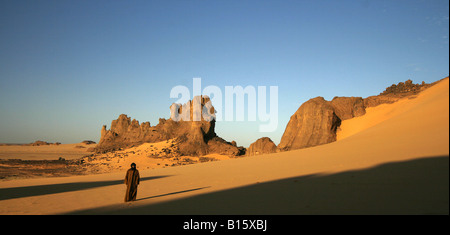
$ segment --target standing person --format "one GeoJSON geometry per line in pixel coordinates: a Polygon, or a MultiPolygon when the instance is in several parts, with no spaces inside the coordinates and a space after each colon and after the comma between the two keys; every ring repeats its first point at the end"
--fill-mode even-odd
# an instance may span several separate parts
{"type": "Polygon", "coordinates": [[[127,171],[124,182],[127,186],[127,188],[125,198],[125,202],[131,201],[135,201],[136,200],[137,192],[137,188],[140,181],[139,171],[136,169],[136,165],[137,164],[133,163],[131,164],[131,168],[127,171]]]}

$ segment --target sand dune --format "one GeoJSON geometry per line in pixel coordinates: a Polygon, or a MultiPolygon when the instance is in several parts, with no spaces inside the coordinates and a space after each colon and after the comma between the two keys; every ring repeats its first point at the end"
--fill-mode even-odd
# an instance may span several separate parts
{"type": "Polygon", "coordinates": [[[293,151],[161,169],[147,170],[141,169],[142,182],[138,190],[138,201],[131,203],[123,203],[125,187],[122,183],[125,172],[82,176],[17,180],[0,182],[0,214],[57,214],[61,213],[90,214],[313,214],[449,214],[449,166],[448,162],[449,148],[449,81],[446,79],[411,99],[405,99],[396,103],[368,109],[366,115],[344,122],[338,135],[339,140],[330,144],[293,151]]]}
{"type": "MultiPolygon", "coordinates": [[[[432,89],[428,89],[417,95],[404,98],[392,104],[382,104],[375,107],[366,108],[367,112],[365,115],[346,120],[341,123],[341,127],[337,134],[337,141],[348,137],[392,118],[402,119],[408,119],[415,115],[422,117],[426,116],[431,113],[432,109],[438,109],[442,107],[441,112],[437,112],[434,114],[438,115],[439,120],[446,119],[448,120],[448,107],[446,110],[445,107],[449,101],[444,97],[448,95],[445,90],[448,90],[448,77],[439,83],[439,85],[432,89]]],[[[404,120],[412,124],[410,127],[420,131],[419,121],[409,120],[404,120]]],[[[442,128],[448,127],[448,121],[445,126],[442,126],[442,128]]],[[[425,119],[422,121],[433,121],[425,119]]]]}

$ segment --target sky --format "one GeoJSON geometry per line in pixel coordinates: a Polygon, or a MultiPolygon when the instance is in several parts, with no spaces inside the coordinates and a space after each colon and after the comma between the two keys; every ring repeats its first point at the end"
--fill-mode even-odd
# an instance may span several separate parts
{"type": "Polygon", "coordinates": [[[443,0],[265,0],[198,0],[125,1],[111,0],[1,0],[0,5],[0,143],[28,143],[40,140],[51,142],[76,143],[86,140],[99,141],[102,124],[110,127],[111,122],[123,113],[141,122],[150,121],[152,126],[157,124],[160,118],[170,118],[170,105],[178,99],[169,98],[171,89],[179,85],[193,89],[193,78],[201,78],[202,88],[212,85],[224,90],[226,86],[267,86],[278,86],[278,125],[274,132],[259,132],[260,121],[222,121],[216,123],[216,134],[228,141],[236,140],[237,144],[247,147],[258,138],[266,136],[278,144],[291,115],[308,99],[321,96],[328,100],[336,96],[351,96],[366,97],[378,94],[390,85],[410,79],[415,83],[436,81],[449,75],[449,0],[443,0]]]}

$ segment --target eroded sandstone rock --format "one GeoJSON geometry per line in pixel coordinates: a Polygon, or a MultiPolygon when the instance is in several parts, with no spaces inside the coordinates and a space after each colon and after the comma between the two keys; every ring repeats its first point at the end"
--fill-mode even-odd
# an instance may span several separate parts
{"type": "Polygon", "coordinates": [[[248,149],[246,154],[249,156],[257,155],[262,154],[266,154],[273,153],[277,152],[277,147],[271,139],[267,137],[262,137],[250,145],[248,149]]]}
{"type": "Polygon", "coordinates": [[[149,122],[144,122],[141,124],[136,120],[131,118],[124,114],[120,115],[117,120],[112,121],[110,130],[107,130],[106,125],[102,126],[100,142],[95,149],[96,152],[103,152],[112,151],[144,143],[153,143],[176,138],[180,154],[183,155],[198,156],[210,153],[217,153],[231,155],[238,155],[242,152],[237,147],[225,141],[217,141],[217,136],[214,130],[215,126],[215,121],[214,110],[208,96],[196,96],[193,101],[188,101],[185,105],[177,104],[172,104],[170,108],[171,110],[171,118],[167,120],[161,118],[156,126],[151,126],[149,122]],[[199,113],[195,113],[195,106],[199,104],[200,110],[206,115],[200,115],[198,122],[193,119],[199,113]],[[179,117],[184,115],[184,119],[179,117]]]}
{"type": "Polygon", "coordinates": [[[341,119],[336,114],[332,105],[322,97],[318,97],[311,99],[301,105],[297,111],[291,117],[287,125],[284,133],[278,146],[283,151],[315,146],[332,142],[336,140],[336,131],[341,123],[341,119]]]}
{"type": "Polygon", "coordinates": [[[351,118],[361,116],[365,114],[366,112],[365,108],[364,101],[361,97],[334,97],[332,101],[330,103],[331,105],[334,109],[336,115],[342,120],[351,119],[351,118]]]}

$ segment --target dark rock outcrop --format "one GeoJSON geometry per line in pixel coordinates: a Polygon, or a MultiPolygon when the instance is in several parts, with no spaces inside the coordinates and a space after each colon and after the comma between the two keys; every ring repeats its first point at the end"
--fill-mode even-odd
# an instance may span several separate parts
{"type": "Polygon", "coordinates": [[[278,148],[284,151],[309,147],[329,143],[336,140],[336,131],[341,123],[341,119],[336,114],[332,105],[322,97],[317,97],[312,99],[311,99],[301,105],[297,111],[292,115],[279,144],[278,148]]]}
{"type": "Polygon", "coordinates": [[[52,143],[44,141],[38,140],[34,142],[29,144],[24,144],[24,146],[37,146],[52,145],[59,145],[62,143],[58,142],[52,143]]]}
{"type": "Polygon", "coordinates": [[[365,108],[364,101],[361,97],[334,97],[332,101],[330,103],[331,105],[334,109],[336,115],[342,120],[351,119],[351,118],[361,116],[365,114],[366,112],[365,108]]]}
{"type": "Polygon", "coordinates": [[[40,146],[44,145],[48,145],[52,144],[44,141],[38,140],[32,143],[29,144],[32,146],[40,146]]]}
{"type": "Polygon", "coordinates": [[[248,149],[246,154],[249,156],[257,155],[262,154],[266,154],[273,153],[277,152],[277,147],[270,138],[266,137],[262,137],[250,145],[248,149]]]}
{"type": "Polygon", "coordinates": [[[242,148],[244,147],[238,147],[232,143],[228,142],[221,138],[217,136],[216,136],[211,139],[207,141],[208,149],[208,153],[216,153],[224,155],[235,156],[241,155],[245,154],[245,149],[242,148]]]}
{"type": "Polygon", "coordinates": [[[85,140],[81,142],[85,144],[87,145],[96,144],[96,142],[91,140],[85,140]]]}
{"type": "Polygon", "coordinates": [[[390,85],[392,86],[386,88],[383,92],[378,95],[368,97],[364,99],[364,103],[365,107],[373,107],[377,106],[381,104],[388,104],[393,103],[405,97],[408,97],[416,95],[422,91],[435,84],[441,80],[428,84],[424,82],[420,84],[413,84],[411,80],[407,80],[407,81],[396,84],[390,85]]]}
{"type": "Polygon", "coordinates": [[[396,94],[400,94],[417,93],[430,85],[428,83],[427,85],[424,81],[420,84],[413,84],[411,79],[410,81],[410,79],[404,82],[397,83],[399,84],[394,84],[389,87],[386,88],[380,95],[396,94]]]}
{"type": "Polygon", "coordinates": [[[131,118],[124,114],[121,114],[118,119],[112,121],[110,130],[106,130],[106,125],[104,125],[101,131],[101,137],[99,142],[95,149],[96,152],[103,152],[112,151],[145,143],[153,143],[176,138],[180,155],[198,156],[210,153],[215,153],[231,155],[239,155],[240,151],[237,147],[217,137],[214,130],[215,124],[215,120],[214,109],[211,104],[209,97],[205,96],[196,96],[193,101],[190,101],[183,105],[179,104],[171,104],[171,118],[167,120],[159,118],[159,123],[155,126],[151,126],[149,122],[144,122],[140,124],[137,120],[131,118]],[[199,115],[199,121],[193,121],[194,115],[196,115],[194,111],[194,102],[198,102],[201,112],[208,115],[199,115]],[[179,120],[182,115],[183,119],[179,120]]]}

